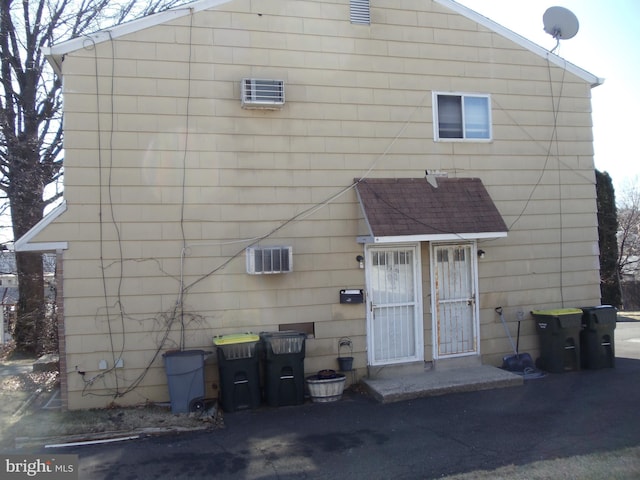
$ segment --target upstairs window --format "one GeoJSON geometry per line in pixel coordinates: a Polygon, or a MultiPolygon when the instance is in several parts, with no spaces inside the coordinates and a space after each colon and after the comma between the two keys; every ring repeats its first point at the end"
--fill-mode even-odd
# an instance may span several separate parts
{"type": "Polygon", "coordinates": [[[369,0],[350,0],[350,19],[351,23],[356,24],[370,24],[370,4],[369,0]]]}
{"type": "Polygon", "coordinates": [[[458,139],[467,140],[491,140],[491,132],[490,97],[486,95],[481,95],[438,93],[434,92],[434,140],[458,139]]]}

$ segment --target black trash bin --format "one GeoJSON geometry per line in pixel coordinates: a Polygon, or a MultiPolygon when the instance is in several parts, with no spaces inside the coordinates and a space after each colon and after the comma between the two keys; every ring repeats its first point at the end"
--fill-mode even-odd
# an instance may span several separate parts
{"type": "Polygon", "coordinates": [[[260,337],[255,334],[247,333],[245,334],[233,334],[214,337],[213,342],[216,346],[221,390],[220,401],[223,411],[232,412],[243,409],[253,409],[260,406],[260,389],[259,358],[258,348],[260,337]]]}
{"type": "Polygon", "coordinates": [[[298,405],[304,403],[304,387],[305,383],[304,372],[305,342],[306,334],[295,331],[281,331],[279,332],[262,332],[260,336],[263,344],[264,360],[264,382],[265,398],[268,405],[273,406],[298,405]]]}
{"type": "Polygon", "coordinates": [[[581,355],[580,350],[580,334],[582,327],[582,310],[575,308],[566,308],[550,310],[537,310],[531,312],[534,318],[539,336],[540,354],[537,364],[538,368],[553,373],[560,373],[573,370],[580,370],[581,355]]]}
{"type": "Polygon", "coordinates": [[[203,405],[205,394],[204,361],[207,352],[200,350],[187,350],[183,351],[170,351],[163,354],[165,369],[167,377],[170,396],[171,410],[173,414],[182,413],[186,413],[200,410],[203,405]]]}
{"type": "Polygon", "coordinates": [[[611,368],[615,367],[615,358],[614,331],[616,327],[617,315],[617,311],[614,306],[606,305],[601,306],[587,307],[582,307],[583,315],[583,329],[581,333],[581,359],[582,367],[590,369],[611,368]]]}

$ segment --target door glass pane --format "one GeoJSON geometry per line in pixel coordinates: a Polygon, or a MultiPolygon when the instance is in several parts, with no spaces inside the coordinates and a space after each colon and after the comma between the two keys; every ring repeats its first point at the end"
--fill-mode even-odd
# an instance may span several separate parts
{"type": "Polygon", "coordinates": [[[415,337],[414,318],[415,314],[413,305],[405,305],[401,306],[397,306],[377,308],[375,312],[374,325],[374,337],[377,341],[374,342],[374,358],[376,362],[390,361],[415,356],[415,347],[416,341],[415,337]]]}
{"type": "Polygon", "coordinates": [[[414,290],[413,251],[389,251],[387,252],[373,252],[372,261],[373,266],[371,276],[373,300],[375,304],[382,304],[408,302],[414,301],[414,290]]]}

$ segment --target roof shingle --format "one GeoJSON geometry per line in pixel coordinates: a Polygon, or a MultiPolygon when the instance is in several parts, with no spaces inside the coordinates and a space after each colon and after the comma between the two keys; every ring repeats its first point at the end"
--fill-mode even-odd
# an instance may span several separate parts
{"type": "Polygon", "coordinates": [[[407,236],[507,232],[507,226],[480,179],[476,178],[437,178],[437,187],[432,186],[425,178],[369,179],[356,179],[356,187],[363,211],[374,237],[397,236],[407,236]]]}

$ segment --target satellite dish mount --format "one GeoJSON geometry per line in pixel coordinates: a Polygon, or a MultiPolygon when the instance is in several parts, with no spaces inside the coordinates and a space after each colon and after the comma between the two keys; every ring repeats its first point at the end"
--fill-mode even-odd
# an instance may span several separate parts
{"type": "Polygon", "coordinates": [[[551,50],[551,54],[559,47],[560,41],[573,38],[577,33],[579,29],[579,23],[577,17],[569,10],[563,7],[555,6],[547,9],[543,16],[544,31],[557,40],[556,46],[551,50]]]}

